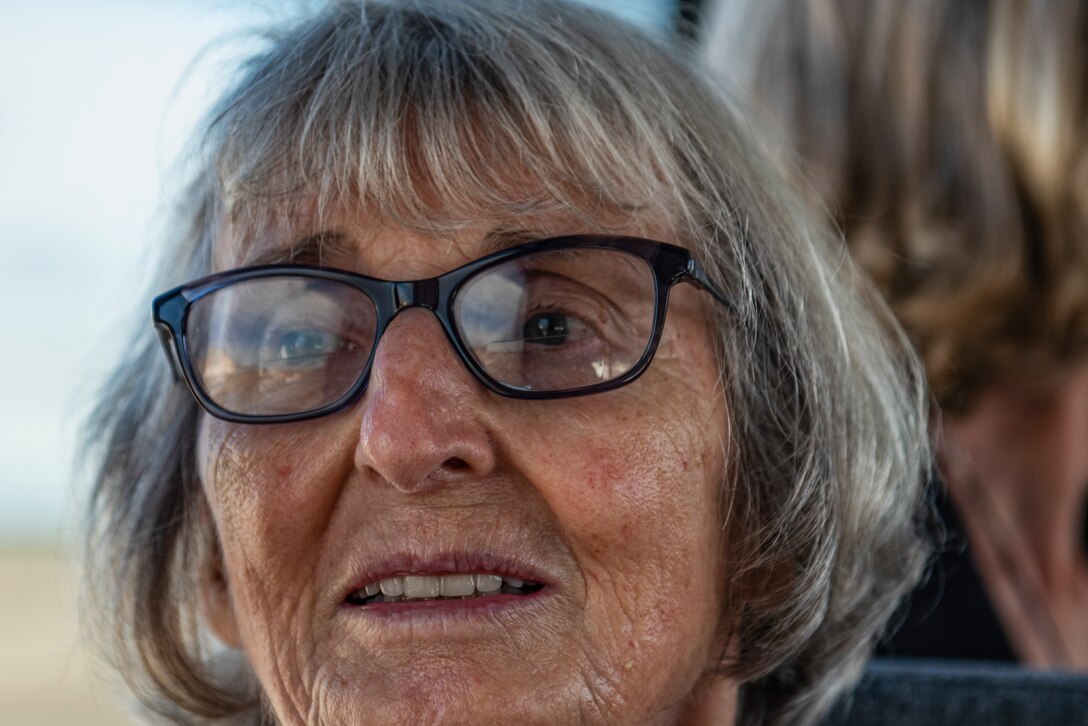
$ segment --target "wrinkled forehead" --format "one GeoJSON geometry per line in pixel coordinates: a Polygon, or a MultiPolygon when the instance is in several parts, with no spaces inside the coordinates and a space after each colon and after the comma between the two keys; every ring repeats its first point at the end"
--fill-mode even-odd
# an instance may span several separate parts
{"type": "Polygon", "coordinates": [[[340,194],[323,196],[317,189],[293,197],[236,199],[225,207],[211,235],[214,271],[264,264],[304,263],[356,269],[363,272],[388,266],[391,257],[413,260],[421,270],[431,262],[437,271],[512,246],[537,239],[576,234],[611,234],[651,238],[682,245],[667,206],[635,199],[602,201],[572,187],[563,197],[528,175],[517,188],[523,193],[503,198],[504,189],[497,184],[490,197],[447,204],[437,195],[430,195],[425,206],[405,200],[393,208],[379,200],[340,194]]]}

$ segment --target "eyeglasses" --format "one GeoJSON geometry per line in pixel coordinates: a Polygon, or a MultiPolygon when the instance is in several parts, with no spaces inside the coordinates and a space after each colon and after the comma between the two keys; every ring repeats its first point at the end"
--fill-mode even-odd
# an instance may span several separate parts
{"type": "Polygon", "coordinates": [[[153,319],[169,358],[201,406],[211,415],[233,422],[262,423],[298,421],[330,414],[350,406],[365,390],[378,342],[397,313],[412,307],[425,307],[435,314],[464,365],[485,387],[504,396],[525,399],[555,399],[612,390],[635,380],[648,367],[660,340],[671,286],[688,281],[728,306],[727,298],[709,282],[699,263],[682,247],[638,238],[578,235],[539,240],[491,254],[439,276],[417,281],[386,281],[340,270],[300,265],[279,265],[244,268],[206,277],[161,294],[153,300],[153,319]]]}

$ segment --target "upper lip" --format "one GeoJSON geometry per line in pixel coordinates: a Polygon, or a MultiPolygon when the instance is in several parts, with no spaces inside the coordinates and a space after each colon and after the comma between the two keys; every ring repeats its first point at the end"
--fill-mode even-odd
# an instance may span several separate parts
{"type": "Polygon", "coordinates": [[[490,551],[461,550],[427,554],[408,552],[402,552],[363,563],[354,571],[350,585],[342,595],[342,600],[366,586],[387,578],[403,575],[423,575],[434,576],[454,574],[491,574],[516,578],[546,586],[552,584],[553,580],[537,566],[518,556],[490,551]]]}

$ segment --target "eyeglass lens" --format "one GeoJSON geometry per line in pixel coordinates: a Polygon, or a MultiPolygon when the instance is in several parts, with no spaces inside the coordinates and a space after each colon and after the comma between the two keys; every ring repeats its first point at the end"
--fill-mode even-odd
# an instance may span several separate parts
{"type": "MultiPolygon", "coordinates": [[[[556,392],[584,388],[609,382],[628,372],[643,356],[652,338],[656,301],[655,273],[643,259],[616,249],[566,249],[524,255],[486,268],[464,282],[454,296],[451,317],[456,333],[479,368],[496,383],[511,390],[556,392]]],[[[202,390],[220,407],[241,415],[280,415],[301,413],[332,405],[349,393],[363,374],[375,343],[379,317],[376,305],[362,290],[336,280],[286,275],[242,280],[206,295],[192,303],[186,332],[191,363],[202,390]]]]}

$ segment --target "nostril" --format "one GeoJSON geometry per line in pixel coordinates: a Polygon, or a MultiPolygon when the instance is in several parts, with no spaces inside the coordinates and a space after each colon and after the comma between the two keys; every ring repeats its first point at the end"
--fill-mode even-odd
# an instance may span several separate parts
{"type": "Polygon", "coordinates": [[[447,469],[453,471],[462,471],[469,468],[469,464],[461,458],[457,457],[451,457],[445,461],[444,466],[447,469]]]}

